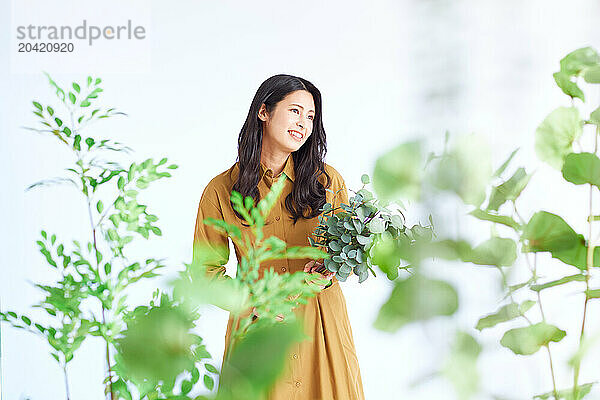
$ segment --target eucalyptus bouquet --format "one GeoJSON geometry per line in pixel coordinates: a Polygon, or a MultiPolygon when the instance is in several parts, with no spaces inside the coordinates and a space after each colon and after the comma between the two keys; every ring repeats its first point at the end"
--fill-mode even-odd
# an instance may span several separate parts
{"type": "Polygon", "coordinates": [[[362,188],[349,198],[349,204],[341,203],[339,207],[333,207],[331,203],[325,203],[321,209],[322,213],[319,217],[319,223],[314,232],[315,239],[309,237],[309,241],[312,246],[325,248],[330,257],[324,260],[325,267],[330,271],[336,273],[337,280],[344,281],[353,273],[359,277],[359,283],[365,282],[369,275],[368,270],[376,277],[375,272],[372,267],[379,264],[378,260],[383,256],[386,267],[382,269],[391,281],[398,276],[398,268],[401,262],[401,254],[394,254],[394,266],[389,268],[389,258],[382,254],[390,241],[395,241],[401,248],[408,249],[420,237],[432,237],[428,234],[429,228],[418,225],[411,228],[406,227],[405,218],[401,211],[388,209],[389,205],[377,199],[365,186],[370,183],[370,177],[365,174],[360,178],[363,184],[362,188]]]}

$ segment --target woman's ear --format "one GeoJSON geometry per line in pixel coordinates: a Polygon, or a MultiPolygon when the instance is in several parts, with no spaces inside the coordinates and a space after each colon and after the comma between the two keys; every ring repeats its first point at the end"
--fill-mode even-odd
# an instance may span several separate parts
{"type": "Polygon", "coordinates": [[[263,103],[260,108],[258,112],[258,117],[261,121],[266,122],[268,118],[268,115],[265,104],[263,103]]]}

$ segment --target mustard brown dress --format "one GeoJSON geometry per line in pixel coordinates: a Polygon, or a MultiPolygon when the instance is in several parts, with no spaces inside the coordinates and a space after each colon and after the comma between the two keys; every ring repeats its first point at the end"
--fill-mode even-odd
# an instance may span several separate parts
{"type": "MultiPolygon", "coordinates": [[[[292,347],[282,374],[268,396],[268,400],[316,400],[320,399],[363,400],[364,396],[360,371],[344,296],[335,276],[330,286],[308,300],[308,304],[297,307],[294,312],[303,320],[305,333],[313,339],[295,343],[292,347]]],[[[212,179],[206,187],[200,200],[195,228],[194,243],[222,246],[225,250],[221,252],[220,266],[212,267],[211,273],[224,274],[229,255],[228,238],[210,226],[201,223],[206,218],[216,218],[238,226],[244,233],[248,230],[235,215],[229,201],[231,191],[239,172],[239,167],[237,162],[231,168],[212,179]]],[[[291,192],[295,179],[293,158],[289,155],[282,172],[287,176],[285,188],[267,219],[264,228],[265,237],[275,236],[283,240],[290,246],[308,246],[308,239],[318,223],[318,218],[300,219],[294,224],[284,202],[287,195],[291,192]]],[[[334,193],[341,190],[337,197],[327,191],[327,201],[336,206],[342,203],[348,204],[348,195],[344,180],[334,168],[325,163],[325,170],[331,178],[331,189],[334,193]]],[[[266,260],[260,267],[258,276],[263,277],[263,271],[271,267],[278,273],[302,271],[309,259],[266,260]]],[[[279,176],[274,177],[271,170],[262,165],[258,187],[261,198],[265,196],[272,184],[279,176]]],[[[233,320],[230,315],[225,338],[225,353],[229,342],[233,320]]],[[[234,245],[238,263],[241,257],[240,250],[234,245]]],[[[319,180],[325,185],[325,178],[322,174],[319,180]]]]}

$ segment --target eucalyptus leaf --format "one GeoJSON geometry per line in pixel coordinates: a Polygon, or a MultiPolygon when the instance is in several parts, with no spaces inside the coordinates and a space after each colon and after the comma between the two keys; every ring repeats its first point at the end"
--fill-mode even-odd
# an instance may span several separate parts
{"type": "Polygon", "coordinates": [[[382,218],[373,218],[367,225],[370,231],[375,234],[380,234],[384,232],[386,228],[386,225],[382,218]]]}

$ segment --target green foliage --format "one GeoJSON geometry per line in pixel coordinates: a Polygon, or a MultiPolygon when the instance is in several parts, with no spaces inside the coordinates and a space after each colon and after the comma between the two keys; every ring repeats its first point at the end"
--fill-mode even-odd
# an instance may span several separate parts
{"type": "Polygon", "coordinates": [[[600,159],[595,154],[589,153],[569,153],[564,159],[564,163],[562,168],[562,172],[564,179],[577,185],[586,184],[591,184],[600,187],[600,159]]]}
{"type": "Polygon", "coordinates": [[[530,285],[530,289],[536,292],[538,292],[544,289],[564,284],[569,282],[578,281],[585,281],[586,279],[585,275],[577,274],[568,276],[555,280],[542,284],[530,285]]]}
{"type": "Polygon", "coordinates": [[[480,265],[505,266],[509,266],[513,264],[517,258],[516,247],[516,243],[510,238],[492,237],[474,248],[470,253],[462,258],[463,261],[480,265]]]}
{"type": "Polygon", "coordinates": [[[393,149],[382,156],[377,160],[373,176],[373,183],[375,191],[385,200],[403,198],[419,200],[420,194],[420,187],[422,178],[421,159],[421,150],[422,144],[417,141],[402,144],[393,149]]]}
{"type": "Polygon", "coordinates": [[[375,328],[385,331],[393,332],[410,322],[426,320],[438,316],[450,316],[458,310],[458,296],[456,291],[451,285],[444,281],[432,279],[416,274],[404,280],[397,280],[391,295],[387,302],[382,306],[375,322],[375,328]]]}
{"type": "MultiPolygon", "coordinates": [[[[180,274],[179,278],[173,282],[175,297],[182,300],[183,304],[188,305],[192,309],[196,308],[198,304],[212,304],[225,310],[230,312],[235,315],[239,315],[250,307],[249,302],[249,290],[241,284],[239,280],[229,279],[211,279],[202,264],[190,265],[186,265],[186,270],[180,274]]],[[[209,246],[196,250],[201,254],[209,251],[209,246]]]]}
{"type": "MultiPolygon", "coordinates": [[[[534,211],[526,221],[517,210],[517,202],[533,176],[522,167],[516,168],[508,178],[503,178],[518,150],[513,151],[494,173],[489,173],[489,149],[476,141],[460,137],[453,146],[448,146],[448,134],[442,155],[430,152],[426,164],[429,174],[412,173],[418,166],[420,148],[414,147],[412,142],[400,146],[377,161],[398,168],[377,168],[374,181],[376,192],[390,200],[417,199],[406,187],[417,188],[424,206],[429,207],[436,202],[434,189],[457,194],[464,204],[474,206],[469,215],[490,224],[492,236],[474,247],[466,240],[454,237],[419,242],[413,251],[403,254],[388,234],[381,235],[380,248],[374,253],[389,277],[398,276],[393,272],[408,253],[415,269],[427,258],[439,258],[497,267],[504,291],[503,300],[508,299],[499,309],[480,318],[475,326],[479,331],[516,320],[525,321],[529,325],[506,330],[500,344],[521,355],[535,354],[543,345],[549,355],[552,383],[556,382],[552,366],[550,343],[561,341],[567,332],[547,323],[539,292],[563,285],[585,285],[585,289],[577,292],[584,294],[584,322],[575,327],[581,346],[571,362],[574,371],[572,389],[557,390],[555,384],[552,391],[534,398],[580,399],[589,393],[592,383],[578,385],[580,362],[589,346],[585,340],[585,317],[587,302],[600,297],[600,289],[590,288],[590,278],[600,264],[600,252],[593,238],[578,233],[560,216],[547,211],[534,211]],[[564,264],[576,267],[579,271],[543,281],[539,270],[546,271],[550,266],[536,264],[536,253],[546,252],[564,264]],[[520,283],[508,285],[506,267],[517,268],[518,253],[523,255],[531,277],[520,283]],[[538,301],[525,299],[517,302],[513,296],[518,290],[536,296],[538,301]],[[542,321],[533,321],[524,313],[538,305],[542,321]],[[500,237],[498,229],[508,230],[517,238],[500,237]],[[413,162],[409,167],[399,160],[391,161],[393,154],[413,162]],[[398,178],[406,174],[417,178],[413,181],[398,178]],[[487,207],[481,206],[487,198],[487,207]]],[[[538,158],[561,171],[565,180],[577,185],[589,184],[590,196],[584,203],[590,207],[587,221],[591,235],[593,223],[600,221],[600,216],[592,214],[592,193],[600,187],[600,162],[596,153],[600,124],[600,107],[596,107],[586,121],[572,100],[572,107],[558,107],[544,119],[535,132],[535,148],[538,158]],[[583,139],[588,127],[593,128],[594,152],[573,152],[573,143],[583,139]]],[[[396,282],[390,297],[379,312],[375,327],[392,332],[409,322],[429,319],[438,315],[452,315],[458,306],[451,298],[457,296],[448,282],[432,279],[421,285],[413,284],[423,279],[418,270],[410,278],[396,282]],[[424,293],[434,293],[425,299],[424,293]]],[[[559,71],[553,75],[560,90],[572,97],[585,101],[583,90],[578,85],[579,78],[593,84],[600,82],[600,55],[590,47],[576,50],[562,58],[559,71]]],[[[468,398],[476,392],[476,374],[465,365],[464,370],[448,368],[443,373],[454,385],[460,398],[468,398]]]]}
{"type": "Polygon", "coordinates": [[[572,152],[572,143],[582,135],[582,122],[578,109],[574,107],[559,107],[547,116],[537,129],[535,137],[535,150],[538,157],[556,169],[561,170],[564,157],[572,152]]]}
{"type": "MultiPolygon", "coordinates": [[[[259,278],[259,265],[268,260],[291,258],[311,258],[315,259],[328,257],[326,252],[310,247],[288,247],[286,243],[276,237],[264,238],[263,229],[267,216],[281,194],[287,177],[283,176],[273,184],[268,194],[255,205],[251,197],[243,199],[241,195],[234,191],[231,196],[232,207],[245,219],[250,231],[245,235],[236,227],[223,221],[208,219],[204,221],[225,233],[240,247],[244,256],[239,263],[236,278],[229,286],[229,294],[223,296],[229,299],[240,299],[234,303],[240,307],[227,309],[240,318],[240,329],[234,332],[232,342],[234,343],[256,327],[274,322],[277,315],[282,314],[285,319],[292,320],[296,317],[292,310],[299,303],[306,303],[306,299],[315,295],[319,289],[317,285],[306,285],[307,278],[320,278],[319,274],[310,274],[302,272],[278,274],[271,269],[263,271],[263,276],[259,278]],[[241,317],[244,307],[255,306],[256,314],[262,316],[254,322],[252,315],[241,317]]],[[[188,270],[187,275],[190,279],[192,291],[198,291],[197,284],[204,288],[205,280],[199,277],[203,273],[188,270]]],[[[200,300],[197,295],[194,301],[223,306],[216,294],[212,299],[207,296],[200,300]]],[[[203,270],[203,265],[197,264],[189,268],[203,270]]]]}
{"type": "Polygon", "coordinates": [[[479,265],[486,265],[499,267],[512,265],[517,257],[516,244],[512,239],[497,237],[493,237],[472,248],[469,243],[463,240],[458,241],[447,239],[437,241],[425,246],[421,251],[431,257],[439,257],[448,260],[459,260],[479,265]]]}
{"type": "Polygon", "coordinates": [[[139,306],[127,313],[125,320],[127,328],[116,342],[117,356],[117,370],[134,382],[140,391],[140,398],[157,399],[172,399],[178,391],[183,395],[180,399],[188,399],[187,395],[199,381],[200,371],[206,369],[203,381],[205,387],[211,389],[218,370],[206,361],[211,358],[201,337],[191,332],[199,315],[188,312],[165,294],[159,295],[158,290],[154,295],[153,306],[139,306]],[[177,377],[185,373],[192,378],[177,381],[177,377]]]}
{"type": "Polygon", "coordinates": [[[449,353],[443,363],[442,372],[453,385],[455,389],[458,399],[468,399],[479,391],[479,374],[477,370],[477,360],[482,349],[480,344],[476,340],[476,339],[466,332],[457,331],[449,353]]]}
{"type": "Polygon", "coordinates": [[[522,226],[510,216],[500,215],[493,213],[487,212],[480,209],[476,209],[468,213],[471,215],[481,220],[488,221],[496,223],[507,226],[511,228],[516,231],[520,231],[522,228],[522,226]]]}
{"type": "Polygon", "coordinates": [[[534,399],[546,400],[550,399],[573,400],[580,400],[584,398],[588,394],[589,394],[593,386],[597,382],[592,382],[588,383],[579,385],[579,391],[577,395],[573,394],[573,388],[556,391],[556,396],[554,392],[548,392],[543,394],[534,396],[534,399]]]}
{"type": "Polygon", "coordinates": [[[556,327],[542,322],[525,327],[509,329],[503,336],[500,342],[503,346],[508,348],[516,354],[525,355],[533,354],[539,350],[541,346],[546,346],[551,342],[558,342],[566,336],[566,332],[556,327]]]}
{"type": "Polygon", "coordinates": [[[532,176],[526,173],[524,168],[519,168],[509,180],[497,186],[493,187],[487,208],[488,211],[492,210],[497,211],[499,207],[507,201],[513,201],[517,199],[526,186],[532,176]]]}
{"type": "Polygon", "coordinates": [[[292,344],[304,338],[302,324],[297,321],[284,324],[272,324],[264,325],[250,332],[244,340],[239,343],[228,360],[224,363],[221,384],[217,400],[234,400],[261,399],[281,374],[287,354],[292,344]]]}
{"type": "Polygon", "coordinates": [[[365,174],[360,178],[364,186],[349,199],[349,204],[342,204],[334,208],[331,203],[327,203],[321,208],[322,213],[319,217],[319,223],[313,234],[317,239],[310,238],[311,245],[327,249],[330,258],[324,260],[325,267],[330,271],[336,273],[336,278],[341,281],[345,281],[351,274],[358,275],[360,284],[369,277],[368,270],[376,277],[372,267],[376,265],[392,280],[397,278],[401,259],[408,259],[411,248],[418,240],[430,240],[433,234],[431,227],[416,225],[410,228],[406,226],[404,217],[401,212],[393,212],[382,204],[365,186],[371,179],[365,174]]]}
{"type": "Polygon", "coordinates": [[[430,179],[432,184],[439,189],[456,193],[465,203],[479,207],[485,199],[485,190],[492,176],[490,150],[479,137],[472,135],[465,135],[458,138],[455,144],[449,151],[445,151],[438,159],[436,167],[431,173],[430,179]]]}
{"type": "MultiPolygon", "coordinates": [[[[29,188],[64,183],[75,186],[87,200],[94,242],[64,244],[43,230],[37,244],[44,259],[60,277],[54,285],[37,285],[45,297],[36,307],[43,309],[51,322],[42,326],[35,318],[10,311],[0,312],[0,320],[45,338],[52,347],[52,355],[64,369],[86,337],[98,336],[108,345],[106,391],[125,399],[131,399],[130,386],[135,385],[144,399],[186,399],[196,383],[213,390],[217,369],[205,361],[210,358],[199,337],[191,332],[199,304],[213,304],[233,313],[234,326],[225,360],[218,399],[261,399],[277,378],[291,343],[305,338],[292,310],[320,291],[317,283],[306,285],[306,279],[320,276],[303,273],[285,274],[258,270],[264,261],[287,258],[324,258],[325,265],[342,281],[354,272],[362,283],[376,264],[394,284],[390,296],[376,315],[375,328],[392,333],[408,324],[456,314],[459,294],[448,281],[427,276],[419,270],[423,260],[437,258],[494,267],[502,281],[503,302],[497,310],[479,318],[475,328],[479,331],[518,320],[528,325],[506,330],[499,344],[520,355],[533,355],[543,347],[551,356],[551,348],[568,334],[545,319],[540,292],[562,285],[579,286],[584,304],[583,323],[578,325],[579,348],[570,361],[574,380],[570,389],[558,390],[550,356],[553,391],[533,397],[537,399],[583,399],[595,383],[578,384],[581,361],[591,345],[584,334],[587,302],[600,297],[600,289],[590,287],[590,279],[600,266],[600,249],[592,239],[576,232],[562,217],[547,211],[535,211],[525,220],[517,210],[517,202],[533,176],[520,166],[504,177],[516,155],[517,149],[492,173],[490,151],[476,136],[462,136],[449,146],[448,133],[442,154],[429,153],[423,169],[422,142],[403,143],[376,160],[372,186],[383,201],[417,200],[428,206],[435,203],[428,197],[451,192],[471,208],[469,215],[490,225],[492,235],[475,246],[460,237],[434,238],[432,225],[407,227],[404,214],[392,212],[363,186],[348,202],[334,209],[330,203],[324,206],[311,248],[289,247],[277,237],[265,238],[262,230],[267,216],[283,189],[285,176],[273,185],[271,192],[257,204],[233,191],[231,205],[250,227],[248,233],[221,220],[204,221],[228,235],[246,255],[240,261],[236,278],[207,276],[210,267],[222,262],[224,251],[203,249],[174,283],[174,300],[162,295],[160,304],[129,311],[124,290],[138,280],[153,277],[162,266],[162,260],[128,261],[123,250],[136,234],[147,239],[150,233],[161,236],[160,228],[152,224],[159,219],[136,200],[139,191],[158,179],[171,176],[164,169],[166,158],[156,163],[151,159],[122,168],[117,162],[101,162],[93,155],[107,151],[126,152],[130,149],[119,143],[82,136],[82,129],[92,121],[125,114],[96,106],[101,80],[88,77],[86,86],[73,82],[69,91],[47,77],[68,115],[54,106],[31,102],[41,127],[27,129],[52,135],[73,152],[77,160],[66,176],[38,182],[29,188]],[[536,254],[545,252],[566,265],[577,267],[576,273],[540,281],[549,266],[536,264],[536,254]],[[507,267],[518,268],[518,253],[525,260],[530,276],[519,283],[507,284],[507,267]],[[113,202],[97,199],[98,187],[113,180],[118,192],[113,202]],[[542,321],[534,321],[525,314],[537,304],[542,321]],[[498,235],[497,228],[508,230],[516,239],[498,235]],[[399,269],[405,269],[411,276],[399,278],[399,269]],[[525,295],[524,300],[515,301],[515,292],[525,295]],[[527,299],[526,295],[534,295],[537,301],[527,299]]],[[[600,162],[596,153],[600,122],[600,106],[585,120],[573,99],[586,100],[580,82],[600,83],[600,55],[589,46],[569,53],[560,62],[560,70],[553,75],[557,86],[571,98],[571,107],[560,107],[551,112],[535,130],[535,150],[539,159],[562,172],[563,179],[576,185],[589,185],[590,195],[600,187],[600,162]],[[573,152],[573,147],[589,130],[593,128],[594,152],[573,152]]],[[[459,329],[439,372],[452,382],[459,398],[469,399],[479,390],[476,361],[482,349],[475,338],[459,329]]],[[[600,217],[593,214],[589,199],[589,232],[600,217]]],[[[361,176],[362,185],[371,183],[368,175],[361,176]]]]}
{"type": "MultiPolygon", "coordinates": [[[[218,399],[259,399],[266,393],[281,371],[286,354],[292,343],[306,338],[303,333],[301,321],[297,321],[294,309],[321,290],[319,284],[325,283],[318,273],[310,274],[303,272],[278,274],[272,269],[259,270],[261,264],[266,261],[285,258],[316,259],[328,257],[327,253],[312,247],[288,247],[286,243],[277,237],[264,237],[263,229],[267,217],[284,188],[286,177],[282,177],[272,185],[270,192],[256,205],[251,197],[244,198],[234,190],[231,196],[231,204],[250,228],[246,231],[222,220],[208,219],[203,221],[232,238],[244,255],[239,262],[235,279],[210,273],[210,268],[225,262],[227,250],[207,244],[195,244],[193,262],[187,266],[172,283],[177,307],[189,313],[204,304],[212,304],[230,312],[234,319],[219,389],[218,399]],[[307,285],[308,278],[314,281],[307,285]]],[[[124,350],[135,352],[135,330],[125,335],[124,350]]],[[[145,352],[144,357],[156,357],[157,363],[168,358],[169,354],[156,355],[151,348],[139,349],[145,352]]],[[[212,377],[204,376],[204,385],[211,390],[215,382],[212,377]]],[[[172,377],[181,372],[181,368],[172,367],[172,377]]]]}
{"type": "Polygon", "coordinates": [[[537,303],[531,300],[527,300],[520,304],[512,303],[502,306],[497,312],[488,315],[480,319],[477,324],[476,329],[481,330],[495,326],[500,323],[512,320],[523,315],[537,303]]]}
{"type": "Polygon", "coordinates": [[[36,101],[32,102],[39,126],[26,129],[55,137],[69,150],[73,152],[74,164],[65,170],[67,176],[41,181],[30,185],[28,189],[66,183],[75,187],[83,196],[87,209],[86,214],[81,216],[81,221],[89,221],[89,236],[93,241],[81,242],[74,239],[70,245],[59,241],[55,234],[49,235],[44,229],[37,243],[40,252],[57,276],[55,283],[35,285],[43,294],[43,300],[33,306],[46,312],[45,324],[35,322],[36,318],[7,311],[0,313],[0,319],[20,329],[24,329],[44,338],[51,347],[51,355],[63,369],[68,393],[67,365],[86,338],[93,336],[101,338],[106,348],[106,392],[121,398],[131,398],[126,371],[113,362],[116,340],[123,332],[126,312],[130,309],[125,291],[140,280],[158,276],[158,271],[165,267],[161,259],[150,258],[136,263],[125,256],[124,247],[134,239],[133,233],[148,239],[150,232],[160,237],[162,231],[155,224],[159,217],[148,212],[147,206],[136,201],[139,190],[146,188],[156,180],[172,176],[163,169],[176,169],[176,165],[166,166],[166,157],[155,164],[151,158],[139,163],[133,163],[126,169],[110,159],[120,154],[128,154],[131,149],[111,140],[84,136],[85,128],[91,123],[103,119],[125,114],[114,109],[90,108],[103,90],[100,86],[101,79],[88,77],[86,86],[73,82],[71,91],[65,90],[46,74],[60,101],[58,105],[43,105],[36,101]],[[103,190],[107,197],[99,198],[100,187],[112,187],[114,191],[103,190]]]}
{"type": "Polygon", "coordinates": [[[578,49],[566,55],[560,62],[560,70],[554,74],[555,82],[564,93],[573,98],[578,98],[582,101],[586,100],[583,92],[576,83],[572,79],[582,75],[586,81],[592,83],[598,83],[596,78],[598,67],[600,63],[600,57],[595,49],[589,47],[578,49]]]}

